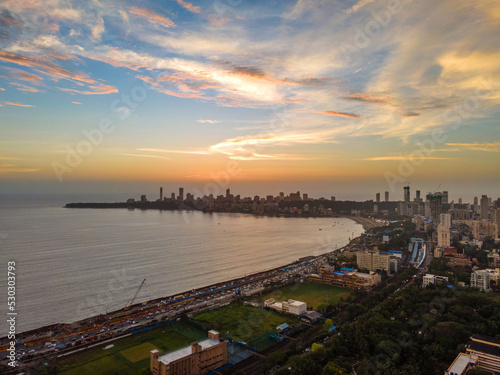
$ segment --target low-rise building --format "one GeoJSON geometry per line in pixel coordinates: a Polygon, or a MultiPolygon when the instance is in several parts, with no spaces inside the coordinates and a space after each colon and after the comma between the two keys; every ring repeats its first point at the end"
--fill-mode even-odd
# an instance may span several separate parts
{"type": "Polygon", "coordinates": [[[477,357],[477,367],[488,372],[496,373],[500,373],[500,340],[488,336],[480,335],[473,335],[466,346],[466,353],[472,357],[477,357]]]}
{"type": "Polygon", "coordinates": [[[444,283],[448,283],[449,281],[448,277],[440,276],[431,274],[427,274],[423,276],[423,281],[422,285],[424,288],[429,285],[432,284],[436,285],[440,285],[444,283]]]}
{"type": "Polygon", "coordinates": [[[278,302],[272,298],[264,301],[264,306],[275,310],[283,313],[287,313],[299,316],[307,311],[307,303],[290,299],[288,301],[278,302]]]}
{"type": "Polygon", "coordinates": [[[208,339],[200,342],[193,342],[190,346],[162,355],[157,349],[150,351],[150,367],[152,375],[203,375],[224,365],[227,364],[227,342],[219,337],[219,333],[212,330],[208,332],[208,339]]]}
{"type": "Polygon", "coordinates": [[[475,367],[477,363],[477,357],[469,355],[470,354],[460,353],[453,362],[445,373],[445,375],[462,375],[466,374],[468,370],[475,367]]]}
{"type": "Polygon", "coordinates": [[[326,265],[320,266],[320,275],[314,274],[308,276],[309,280],[331,285],[336,285],[354,289],[359,289],[361,288],[368,289],[380,283],[381,281],[381,275],[372,271],[368,273],[363,273],[353,270],[335,271],[333,267],[326,265]]]}
{"type": "Polygon", "coordinates": [[[466,255],[462,254],[456,254],[452,256],[445,256],[446,261],[447,259],[447,264],[452,267],[469,267],[471,264],[470,260],[466,255]]]}

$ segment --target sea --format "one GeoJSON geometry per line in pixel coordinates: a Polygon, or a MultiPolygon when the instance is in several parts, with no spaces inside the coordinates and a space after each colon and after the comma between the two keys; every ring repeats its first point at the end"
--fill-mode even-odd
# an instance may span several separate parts
{"type": "Polygon", "coordinates": [[[15,262],[16,333],[22,332],[55,323],[69,323],[95,315],[120,309],[127,305],[138,291],[135,303],[180,293],[185,291],[291,263],[303,257],[319,255],[345,246],[349,240],[363,233],[362,226],[347,218],[280,218],[231,213],[205,213],[198,211],[173,211],[113,209],[64,209],[65,202],[118,201],[108,197],[98,198],[49,196],[25,197],[0,195],[0,274],[0,314],[4,314],[5,319],[0,319],[0,337],[7,336],[7,262],[15,262]]]}

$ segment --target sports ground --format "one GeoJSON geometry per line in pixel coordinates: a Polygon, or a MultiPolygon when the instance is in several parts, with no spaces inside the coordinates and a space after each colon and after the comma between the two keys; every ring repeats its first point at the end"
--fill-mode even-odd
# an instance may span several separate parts
{"type": "Polygon", "coordinates": [[[285,287],[273,292],[266,294],[261,297],[263,301],[270,298],[273,298],[277,301],[284,301],[290,299],[306,302],[308,307],[312,307],[312,309],[316,309],[319,303],[324,302],[328,304],[337,304],[340,300],[340,298],[346,298],[350,293],[349,289],[340,287],[316,283],[310,282],[305,282],[303,283],[298,283],[285,287]]]}
{"type": "Polygon", "coordinates": [[[59,361],[58,366],[62,375],[137,375],[144,368],[149,368],[149,354],[151,350],[157,349],[161,352],[171,351],[191,344],[194,341],[206,339],[206,332],[200,330],[188,325],[176,322],[129,336],[112,342],[101,345],[89,350],[69,356],[59,361]],[[104,349],[108,344],[114,344],[112,348],[104,349]]]}

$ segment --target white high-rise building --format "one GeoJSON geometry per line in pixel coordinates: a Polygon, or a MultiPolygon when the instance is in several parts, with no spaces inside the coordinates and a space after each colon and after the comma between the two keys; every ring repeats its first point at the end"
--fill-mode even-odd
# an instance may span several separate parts
{"type": "Polygon", "coordinates": [[[488,271],[486,270],[477,270],[471,274],[471,287],[475,288],[479,288],[482,291],[488,292],[491,291],[490,286],[490,275],[488,271]]]}
{"type": "Polygon", "coordinates": [[[449,229],[451,226],[451,215],[449,214],[440,214],[440,224],[444,226],[444,227],[449,229]]]}

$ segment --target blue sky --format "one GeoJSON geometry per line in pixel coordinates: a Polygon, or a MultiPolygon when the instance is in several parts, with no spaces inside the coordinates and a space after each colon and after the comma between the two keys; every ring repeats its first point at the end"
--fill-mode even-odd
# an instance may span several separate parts
{"type": "MultiPolygon", "coordinates": [[[[7,0],[0,3],[0,177],[3,182],[0,192],[47,190],[64,192],[79,184],[87,189],[113,189],[124,184],[204,186],[234,163],[239,173],[230,176],[230,184],[250,194],[256,189],[277,189],[291,191],[307,188],[311,195],[339,195],[347,199],[354,190],[368,199],[378,191],[400,191],[407,182],[426,192],[439,185],[460,195],[497,194],[500,154],[499,108],[500,46],[500,4],[496,1],[469,2],[464,0],[318,1],[131,1],[7,0]]],[[[261,194],[275,191],[254,191],[261,194]]]]}

